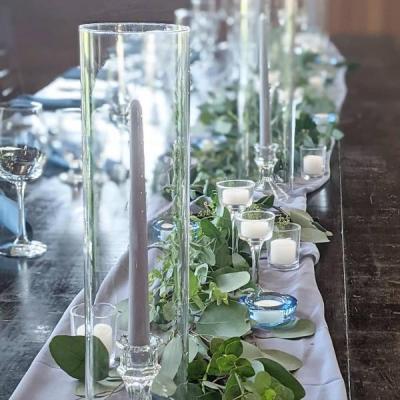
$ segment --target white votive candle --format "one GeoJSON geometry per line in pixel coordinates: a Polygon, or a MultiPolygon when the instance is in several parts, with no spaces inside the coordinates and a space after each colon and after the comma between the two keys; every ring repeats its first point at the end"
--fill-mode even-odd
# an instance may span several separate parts
{"type": "Polygon", "coordinates": [[[250,201],[250,191],[246,189],[242,188],[227,188],[222,191],[222,203],[227,206],[246,206],[250,201]]]}
{"type": "Polygon", "coordinates": [[[274,265],[290,265],[297,261],[297,242],[289,238],[284,239],[276,239],[271,242],[270,247],[271,245],[270,252],[270,263],[274,265]]]}
{"type": "Polygon", "coordinates": [[[306,155],[303,160],[303,170],[306,175],[315,176],[319,176],[323,175],[324,171],[324,160],[322,156],[316,155],[306,155]]]}
{"type": "MultiPolygon", "coordinates": [[[[110,354],[112,353],[113,345],[113,334],[112,327],[108,324],[103,323],[99,323],[94,326],[93,334],[99,339],[100,339],[110,354]]],[[[85,327],[84,325],[80,325],[77,329],[76,331],[76,335],[79,336],[84,336],[85,334],[85,327]]]]}
{"type": "Polygon", "coordinates": [[[250,239],[258,239],[267,240],[268,236],[272,236],[272,232],[269,225],[266,221],[262,220],[245,220],[240,223],[240,234],[243,238],[250,239]]]}
{"type": "MultiPolygon", "coordinates": [[[[284,310],[255,310],[253,313],[252,318],[256,321],[261,324],[267,324],[272,326],[282,323],[284,316],[284,310]]],[[[280,306],[282,303],[276,300],[269,299],[267,300],[260,300],[255,302],[254,305],[261,308],[266,307],[271,307],[280,306]]]]}

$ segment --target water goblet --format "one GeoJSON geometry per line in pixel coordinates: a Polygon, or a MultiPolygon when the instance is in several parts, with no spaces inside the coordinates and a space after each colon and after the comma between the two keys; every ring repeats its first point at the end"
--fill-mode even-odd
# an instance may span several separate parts
{"type": "Polygon", "coordinates": [[[232,239],[232,254],[237,253],[238,249],[238,242],[236,233],[235,216],[239,213],[243,211],[252,204],[255,186],[254,182],[250,180],[228,180],[217,182],[217,187],[220,206],[225,207],[230,211],[232,226],[232,231],[231,235],[232,239]]]}
{"type": "Polygon", "coordinates": [[[40,103],[22,100],[14,100],[6,103],[0,103],[0,178],[14,185],[17,193],[19,213],[18,222],[18,235],[14,241],[0,246],[0,254],[11,257],[33,258],[44,254],[47,249],[46,245],[38,241],[32,241],[28,239],[26,229],[24,199],[26,184],[40,177],[46,160],[47,132],[42,122],[42,107],[40,103]]]}
{"type": "Polygon", "coordinates": [[[274,228],[275,214],[268,211],[260,211],[246,211],[236,215],[236,220],[239,237],[248,243],[251,251],[252,261],[252,280],[260,290],[259,281],[259,263],[261,250],[264,243],[272,238],[274,228]]]}
{"type": "Polygon", "coordinates": [[[78,108],[69,108],[65,109],[61,109],[57,111],[58,122],[57,133],[57,138],[60,145],[63,156],[68,165],[69,168],[67,172],[61,173],[59,177],[62,182],[73,187],[76,187],[82,184],[82,163],[81,159],[82,153],[82,137],[81,114],[81,110],[78,108]]]}

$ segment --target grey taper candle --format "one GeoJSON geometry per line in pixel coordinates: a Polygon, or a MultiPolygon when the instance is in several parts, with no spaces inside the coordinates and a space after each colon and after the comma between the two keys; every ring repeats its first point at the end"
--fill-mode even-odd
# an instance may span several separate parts
{"type": "Polygon", "coordinates": [[[128,336],[130,345],[137,346],[143,346],[149,344],[149,321],[148,298],[148,264],[147,221],[146,196],[145,175],[145,165],[144,144],[142,110],[139,101],[133,100],[131,104],[130,168],[130,193],[129,216],[129,280],[128,284],[129,298],[129,325],[128,336]]]}
{"type": "Polygon", "coordinates": [[[259,20],[259,29],[260,43],[259,41],[260,48],[259,53],[260,75],[260,86],[261,84],[260,93],[260,146],[267,146],[272,144],[272,135],[270,111],[269,73],[268,44],[268,19],[265,14],[261,14],[259,20]]]}

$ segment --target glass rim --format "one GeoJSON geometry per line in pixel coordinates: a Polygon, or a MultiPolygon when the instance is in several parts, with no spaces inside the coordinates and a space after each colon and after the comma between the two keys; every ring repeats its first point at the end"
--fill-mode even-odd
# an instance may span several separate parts
{"type": "Polygon", "coordinates": [[[150,22],[143,23],[139,22],[102,22],[100,23],[90,23],[79,25],[79,32],[85,32],[93,34],[112,35],[142,35],[152,33],[160,33],[160,32],[173,34],[190,32],[190,28],[186,26],[173,24],[150,22]],[[129,30],[129,28],[134,28],[143,27],[142,31],[129,30]],[[123,28],[128,28],[128,30],[124,30],[123,28]],[[164,26],[164,30],[160,28],[164,26]]]}
{"type": "Polygon", "coordinates": [[[236,219],[243,222],[244,221],[264,221],[268,222],[274,219],[275,219],[276,215],[274,213],[270,211],[258,210],[250,210],[248,211],[244,211],[240,213],[236,217],[236,219]],[[265,218],[255,219],[249,219],[242,217],[246,214],[263,214],[267,216],[265,218]]]}
{"type": "Polygon", "coordinates": [[[255,182],[251,180],[231,179],[233,180],[228,180],[220,181],[216,183],[217,187],[224,189],[237,188],[242,188],[244,189],[251,188],[255,187],[255,182]],[[243,183],[243,186],[231,186],[227,185],[227,183],[231,183],[233,182],[239,183],[243,183]]]}
{"type": "Polygon", "coordinates": [[[298,224],[293,222],[290,222],[282,228],[281,228],[277,225],[275,225],[276,231],[279,232],[296,232],[301,231],[301,225],[298,224]],[[293,228],[289,228],[290,225],[293,228]]]}
{"type": "MultiPolygon", "coordinates": [[[[97,303],[93,305],[93,307],[98,306],[105,306],[110,307],[111,311],[108,315],[100,316],[94,315],[94,319],[97,320],[107,319],[113,317],[118,314],[118,309],[113,304],[103,302],[105,303],[97,303]]],[[[85,318],[85,308],[84,310],[85,305],[84,303],[80,303],[75,305],[70,309],[70,314],[72,317],[85,318]],[[76,311],[79,307],[83,307],[83,313],[80,313],[76,311]]]]}
{"type": "Polygon", "coordinates": [[[15,99],[13,100],[0,102],[0,110],[5,110],[13,112],[28,112],[26,111],[42,112],[43,110],[43,106],[40,102],[22,99],[15,99]]]}
{"type": "Polygon", "coordinates": [[[325,145],[312,146],[312,147],[304,145],[300,145],[300,150],[314,151],[327,150],[327,146],[325,145]]]}

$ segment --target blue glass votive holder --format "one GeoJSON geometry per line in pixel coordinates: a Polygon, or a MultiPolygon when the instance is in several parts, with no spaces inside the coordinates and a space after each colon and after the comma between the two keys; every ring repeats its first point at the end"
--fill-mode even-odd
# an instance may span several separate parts
{"type": "Polygon", "coordinates": [[[255,323],[255,328],[262,329],[269,329],[279,327],[287,324],[291,322],[295,319],[297,304],[297,299],[289,295],[285,295],[275,292],[263,292],[259,293],[253,293],[240,299],[241,302],[246,305],[249,311],[250,317],[255,323]]]}

